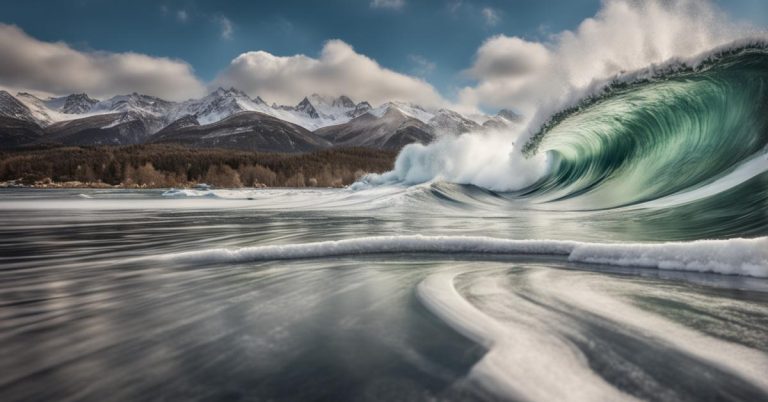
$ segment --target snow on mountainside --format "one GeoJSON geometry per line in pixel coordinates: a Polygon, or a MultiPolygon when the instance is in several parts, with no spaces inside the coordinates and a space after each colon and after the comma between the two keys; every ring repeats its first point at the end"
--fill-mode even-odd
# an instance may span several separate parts
{"type": "Polygon", "coordinates": [[[149,141],[153,143],[174,143],[192,147],[209,147],[243,149],[266,152],[305,152],[327,147],[332,144],[304,128],[266,114],[249,111],[235,114],[215,123],[204,125],[199,125],[192,115],[178,120],[151,137],[149,141]]]}
{"type": "Polygon", "coordinates": [[[64,97],[62,106],[60,110],[62,113],[71,114],[84,114],[90,112],[99,101],[91,98],[86,94],[82,93],[80,94],[74,94],[64,97]]]}
{"type": "Polygon", "coordinates": [[[47,126],[54,122],[61,119],[60,113],[50,110],[40,98],[28,93],[21,92],[16,95],[15,99],[22,103],[29,111],[29,115],[27,119],[22,119],[27,121],[36,123],[42,126],[47,126]]]}
{"type": "Polygon", "coordinates": [[[315,131],[316,134],[336,145],[349,146],[359,146],[397,150],[412,142],[427,143],[434,139],[433,128],[422,121],[407,114],[395,107],[388,107],[382,116],[377,116],[371,113],[367,113],[357,117],[346,123],[325,127],[315,131]]]}
{"type": "MultiPolygon", "coordinates": [[[[20,93],[14,98],[28,108],[28,112],[17,111],[4,113],[25,115],[27,120],[39,124],[44,127],[56,122],[109,113],[127,113],[124,118],[129,119],[133,117],[152,121],[148,125],[155,131],[187,115],[193,116],[202,125],[213,123],[238,113],[249,111],[260,112],[303,127],[311,131],[324,127],[342,124],[367,113],[380,118],[391,109],[418,120],[435,128],[438,132],[463,133],[479,128],[469,119],[455,112],[445,109],[428,109],[408,102],[388,102],[375,108],[365,101],[356,103],[347,96],[332,97],[313,94],[304,98],[295,106],[268,104],[258,96],[254,98],[235,88],[219,88],[204,97],[176,103],[150,96],[135,93],[117,96],[101,101],[91,98],[86,94],[75,94],[43,100],[31,94],[20,93]]],[[[493,126],[505,125],[519,116],[504,110],[499,115],[482,119],[493,126]]],[[[6,105],[14,97],[6,92],[6,105]]]]}
{"type": "Polygon", "coordinates": [[[512,126],[522,123],[524,117],[510,110],[506,109],[502,109],[494,116],[487,117],[482,123],[482,127],[488,129],[494,129],[501,130],[506,129],[512,126]]]}
{"type": "Polygon", "coordinates": [[[404,102],[388,102],[373,109],[368,112],[377,117],[383,117],[390,109],[394,109],[407,116],[417,119],[424,123],[428,123],[435,115],[435,113],[431,112],[420,106],[415,104],[404,102]]]}
{"type": "Polygon", "coordinates": [[[134,93],[126,95],[119,95],[106,100],[100,101],[92,106],[90,111],[94,113],[131,112],[138,114],[164,118],[176,104],[156,97],[134,93]]]}
{"type": "Polygon", "coordinates": [[[435,131],[436,135],[445,134],[461,134],[479,130],[483,127],[473,121],[464,117],[458,113],[447,109],[441,109],[436,112],[433,118],[427,122],[435,131]]]}
{"type": "Polygon", "coordinates": [[[136,116],[135,112],[117,112],[93,115],[82,118],[57,122],[45,128],[45,137],[42,142],[51,144],[68,145],[127,145],[144,143],[150,130],[146,125],[146,118],[136,116]]]}
{"type": "Polygon", "coordinates": [[[273,116],[299,125],[310,130],[315,130],[319,128],[345,123],[367,112],[371,108],[369,102],[361,102],[357,104],[348,97],[343,95],[338,97],[327,97],[316,94],[313,94],[305,98],[294,107],[288,106],[272,105],[272,112],[266,113],[273,116]]]}
{"type": "Polygon", "coordinates": [[[391,110],[395,110],[404,115],[420,121],[431,127],[435,135],[451,134],[456,135],[479,130],[483,128],[476,122],[454,111],[446,109],[441,109],[435,110],[422,107],[411,103],[401,102],[389,102],[369,111],[372,115],[381,118],[391,110]]]}
{"type": "Polygon", "coordinates": [[[226,89],[220,87],[216,90],[203,98],[190,100],[175,105],[169,113],[167,120],[171,122],[188,115],[194,116],[200,124],[208,124],[213,123],[240,112],[249,111],[258,111],[264,113],[270,109],[260,98],[252,99],[243,92],[234,88],[226,89]]]}
{"type": "Polygon", "coordinates": [[[336,98],[323,97],[315,94],[305,98],[295,106],[275,105],[270,106],[259,97],[251,98],[245,93],[234,88],[219,88],[199,100],[191,100],[180,103],[173,107],[167,117],[167,121],[171,122],[188,115],[194,116],[200,124],[211,124],[238,113],[249,111],[260,112],[303,127],[310,130],[314,130],[318,128],[346,122],[370,109],[370,105],[366,101],[356,105],[350,98],[343,96],[336,98]]]}
{"type": "Polygon", "coordinates": [[[37,120],[30,109],[26,105],[6,91],[0,90],[0,116],[23,121],[30,122],[36,122],[37,120]]]}
{"type": "MultiPolygon", "coordinates": [[[[465,116],[449,109],[432,109],[405,102],[388,102],[375,108],[365,101],[357,103],[346,96],[331,97],[314,94],[307,96],[294,106],[268,104],[258,96],[254,98],[235,88],[219,88],[204,97],[180,102],[171,102],[155,97],[134,93],[99,101],[83,94],[43,99],[27,93],[20,93],[14,96],[4,91],[0,92],[0,117],[6,118],[0,130],[28,134],[14,136],[14,142],[19,138],[35,138],[39,133],[31,128],[38,127],[47,137],[37,142],[53,140],[69,144],[87,144],[89,140],[101,144],[130,144],[151,141],[151,136],[168,127],[178,130],[192,126],[201,126],[200,130],[206,130],[208,126],[237,115],[257,112],[313,132],[317,132],[337,145],[359,145],[397,149],[410,142],[426,142],[443,135],[455,135],[487,129],[506,129],[522,121],[521,116],[504,109],[495,116],[465,116]],[[30,123],[30,127],[22,127],[8,119],[30,123]]],[[[272,129],[285,132],[284,126],[272,124],[273,120],[255,119],[262,122],[270,122],[272,129]]],[[[245,123],[248,119],[233,119],[227,124],[245,123]]],[[[265,132],[260,134],[269,139],[274,133],[265,132]]],[[[247,143],[238,139],[237,144],[247,143]]]]}

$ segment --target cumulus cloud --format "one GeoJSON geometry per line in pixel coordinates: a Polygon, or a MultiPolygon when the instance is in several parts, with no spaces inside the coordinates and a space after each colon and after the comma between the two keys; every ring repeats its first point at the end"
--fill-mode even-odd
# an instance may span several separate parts
{"type": "Polygon", "coordinates": [[[373,184],[394,182],[413,183],[438,180],[477,185],[500,191],[520,190],[533,183],[545,174],[549,166],[548,153],[539,153],[530,158],[520,152],[531,136],[553,113],[573,104],[622,74],[642,69],[671,60],[691,58],[714,48],[754,34],[748,28],[732,23],[706,0],[604,0],[602,8],[595,17],[584,20],[575,31],[563,32],[542,43],[504,36],[493,36],[478,49],[473,65],[466,72],[477,83],[460,91],[460,98],[466,108],[479,106],[513,108],[523,112],[528,120],[523,124],[495,133],[484,135],[447,136],[428,145],[409,145],[402,150],[391,173],[369,176],[366,180],[373,184]]]}
{"type": "Polygon", "coordinates": [[[575,31],[566,31],[553,35],[545,42],[532,42],[517,37],[497,36],[488,39],[477,51],[473,65],[466,72],[477,81],[474,85],[463,88],[459,93],[460,104],[495,108],[510,107],[520,109],[529,114],[541,109],[541,105],[561,102],[563,98],[600,80],[608,79],[623,72],[635,70],[676,57],[685,58],[729,42],[743,35],[743,30],[731,23],[708,2],[695,0],[650,0],[643,2],[628,0],[606,0],[601,9],[594,17],[584,20],[575,31]]]}
{"type": "Polygon", "coordinates": [[[324,46],[318,59],[304,55],[284,56],[276,56],[264,51],[249,52],[239,55],[216,79],[213,85],[232,86],[240,88],[253,96],[257,95],[269,101],[288,104],[295,103],[308,93],[315,92],[326,95],[347,95],[359,101],[366,100],[373,103],[380,103],[392,100],[410,101],[429,106],[438,106],[445,103],[436,90],[424,80],[392,71],[381,66],[374,60],[356,52],[351,46],[340,40],[330,40],[324,46]]]}
{"type": "Polygon", "coordinates": [[[29,36],[16,26],[0,24],[0,85],[59,94],[66,94],[74,92],[86,92],[93,96],[104,97],[122,93],[139,92],[170,99],[183,99],[200,95],[204,90],[204,86],[195,76],[189,64],[180,61],[164,58],[158,58],[136,53],[80,52],[61,42],[52,43],[40,41],[29,36]]]}
{"type": "Polygon", "coordinates": [[[531,42],[515,37],[508,37],[500,35],[488,40],[477,50],[475,64],[467,71],[474,77],[480,79],[489,79],[512,78],[524,76],[547,64],[549,57],[549,52],[545,46],[539,43],[531,42]]]}
{"type": "Polygon", "coordinates": [[[401,9],[405,4],[405,0],[372,0],[370,4],[371,8],[380,8],[397,9],[401,9]]]}

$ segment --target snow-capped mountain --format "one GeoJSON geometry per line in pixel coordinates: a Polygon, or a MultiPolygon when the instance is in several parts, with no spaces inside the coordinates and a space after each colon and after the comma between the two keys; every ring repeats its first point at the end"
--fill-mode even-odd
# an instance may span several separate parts
{"type": "Polygon", "coordinates": [[[109,99],[97,102],[91,108],[89,112],[96,114],[119,112],[126,113],[132,113],[163,118],[168,114],[176,104],[159,98],[141,94],[133,93],[132,94],[115,96],[109,99]]]}
{"type": "Polygon", "coordinates": [[[372,106],[366,101],[365,101],[358,103],[355,107],[354,112],[353,110],[352,115],[356,117],[364,114],[368,112],[372,109],[372,106]]]}
{"type": "Polygon", "coordinates": [[[523,121],[523,117],[513,111],[506,109],[502,109],[494,116],[488,117],[483,121],[482,126],[487,129],[492,129],[501,130],[506,129],[515,125],[519,124],[523,121]]]}
{"type": "Polygon", "coordinates": [[[273,110],[266,113],[278,118],[297,124],[310,130],[315,130],[324,127],[346,123],[352,119],[369,111],[371,107],[369,103],[364,101],[356,104],[353,100],[348,97],[343,95],[338,97],[327,97],[316,94],[303,98],[295,107],[288,106],[272,105],[273,110]]]}
{"type": "Polygon", "coordinates": [[[429,109],[415,104],[403,102],[388,102],[374,109],[371,109],[369,113],[380,118],[391,110],[395,110],[404,115],[418,120],[431,127],[435,135],[451,134],[454,135],[475,131],[482,129],[480,125],[474,121],[465,117],[454,111],[447,109],[429,109]]]}
{"type": "Polygon", "coordinates": [[[434,129],[437,135],[444,134],[461,134],[480,130],[482,128],[478,123],[465,117],[458,113],[447,109],[440,109],[435,114],[427,123],[434,129]]]}
{"type": "Polygon", "coordinates": [[[234,88],[225,89],[221,87],[201,99],[193,100],[189,100],[175,105],[169,113],[166,120],[171,122],[188,115],[194,116],[200,124],[208,124],[213,123],[240,112],[249,111],[258,111],[264,113],[271,109],[261,98],[251,99],[247,94],[234,88]]]}
{"type": "Polygon", "coordinates": [[[348,97],[342,96],[337,98],[325,97],[315,94],[306,97],[294,106],[279,105],[275,104],[269,105],[259,97],[252,98],[243,92],[234,88],[225,89],[220,87],[208,95],[200,99],[195,99],[179,103],[172,107],[166,119],[169,123],[188,115],[194,116],[200,124],[210,124],[241,112],[252,111],[263,113],[300,126],[310,130],[331,125],[343,123],[370,110],[370,104],[363,102],[356,104],[348,97]]]}
{"type": "MultiPolygon", "coordinates": [[[[28,122],[43,124],[46,119],[38,113],[34,113],[31,108],[18,98],[5,91],[0,90],[0,116],[2,116],[28,122]]],[[[27,94],[22,94],[26,96],[27,94]]]]}
{"type": "Polygon", "coordinates": [[[56,122],[45,128],[45,138],[41,139],[41,142],[52,144],[73,145],[127,145],[144,143],[152,129],[147,126],[147,117],[139,116],[133,111],[131,112],[98,114],[71,120],[56,122]]]}
{"type": "MultiPolygon", "coordinates": [[[[315,119],[319,119],[320,115],[317,110],[314,106],[309,100],[309,99],[305,97],[293,110],[307,115],[310,118],[315,119]]],[[[286,108],[281,109],[284,110],[291,110],[286,108]]]]}
{"type": "Polygon", "coordinates": [[[424,123],[428,123],[435,115],[435,113],[426,109],[421,106],[412,103],[402,102],[396,102],[388,102],[370,110],[369,113],[377,117],[382,117],[390,110],[396,110],[405,115],[419,120],[424,123]]]}
{"type": "MultiPolygon", "coordinates": [[[[60,112],[68,114],[82,114],[89,113],[99,102],[98,100],[91,98],[85,93],[74,94],[64,97],[60,112]]],[[[50,101],[46,104],[51,105],[50,101]]]]}
{"type": "MultiPolygon", "coordinates": [[[[347,96],[332,97],[313,94],[304,98],[294,106],[268,104],[258,96],[253,98],[236,88],[219,88],[204,97],[180,102],[171,102],[155,97],[135,93],[117,96],[104,100],[96,100],[83,93],[45,99],[27,93],[11,94],[0,90],[0,117],[6,117],[0,130],[14,126],[18,132],[19,123],[12,123],[9,119],[29,123],[23,129],[30,133],[24,138],[33,138],[43,132],[48,136],[37,141],[76,145],[99,144],[131,144],[151,141],[151,136],[168,127],[175,131],[193,126],[201,128],[194,132],[205,132],[208,126],[237,115],[256,112],[319,134],[336,144],[381,147],[396,149],[410,142],[427,142],[436,136],[453,135],[486,129],[504,129],[520,122],[522,118],[510,110],[503,110],[494,116],[475,116],[467,117],[448,109],[432,109],[405,102],[388,102],[374,108],[366,101],[356,102],[347,96]]],[[[291,131],[272,120],[260,118],[254,120],[282,132],[291,131]]],[[[228,126],[244,122],[249,119],[230,119],[228,126]]],[[[260,134],[264,139],[277,134],[264,132],[260,134]]]]}
{"type": "Polygon", "coordinates": [[[252,111],[247,111],[232,115],[214,123],[205,125],[199,125],[193,116],[187,116],[178,120],[151,137],[149,142],[156,143],[169,143],[180,144],[191,147],[216,148],[228,148],[266,152],[305,152],[332,146],[329,142],[304,128],[266,114],[252,111]]]}
{"type": "Polygon", "coordinates": [[[371,113],[366,113],[353,119],[346,123],[322,128],[315,131],[316,134],[336,145],[349,146],[357,146],[390,149],[396,150],[412,142],[429,143],[434,137],[433,128],[423,121],[405,113],[397,107],[386,107],[382,116],[377,116],[371,113]]]}

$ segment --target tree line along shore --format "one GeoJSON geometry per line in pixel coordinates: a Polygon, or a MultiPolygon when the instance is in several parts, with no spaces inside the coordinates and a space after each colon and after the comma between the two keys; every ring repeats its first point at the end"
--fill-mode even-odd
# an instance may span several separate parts
{"type": "Polygon", "coordinates": [[[235,188],[240,187],[341,187],[351,184],[365,174],[385,172],[392,169],[397,151],[362,148],[334,148],[299,154],[264,153],[223,149],[198,149],[172,145],[135,145],[129,146],[63,147],[0,151],[0,187],[69,188],[104,187],[146,188],[188,187],[203,183],[217,187],[235,188]]]}

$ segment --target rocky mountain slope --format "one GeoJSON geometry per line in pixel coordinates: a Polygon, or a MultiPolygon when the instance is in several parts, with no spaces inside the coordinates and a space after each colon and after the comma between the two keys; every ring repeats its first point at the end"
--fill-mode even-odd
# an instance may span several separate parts
{"type": "Polygon", "coordinates": [[[466,117],[449,109],[430,109],[406,102],[389,102],[374,108],[367,101],[357,102],[346,96],[330,97],[313,94],[304,98],[294,106],[269,104],[259,97],[252,98],[240,90],[219,88],[204,97],[180,102],[170,102],[159,98],[135,93],[99,100],[91,98],[85,93],[44,99],[28,93],[19,93],[15,96],[0,90],[0,144],[2,148],[41,144],[80,145],[121,145],[176,141],[192,146],[207,147],[216,146],[255,149],[259,147],[280,152],[292,152],[334,145],[398,149],[411,142],[425,143],[443,135],[454,135],[487,129],[502,129],[516,123],[520,117],[509,111],[503,111],[495,116],[485,116],[480,120],[466,117]],[[312,131],[318,135],[308,136],[312,131]]]}
{"type": "Polygon", "coordinates": [[[259,112],[242,112],[210,124],[200,125],[193,116],[187,116],[173,123],[150,138],[149,143],[174,143],[199,148],[227,148],[268,152],[304,152],[329,147],[330,143],[302,127],[259,112]]]}
{"type": "Polygon", "coordinates": [[[317,135],[329,141],[335,145],[346,146],[355,146],[388,149],[399,149],[412,142],[427,143],[435,139],[434,128],[422,121],[406,114],[397,107],[388,107],[383,115],[377,116],[372,113],[367,113],[343,124],[321,128],[315,131],[317,135]]]}

